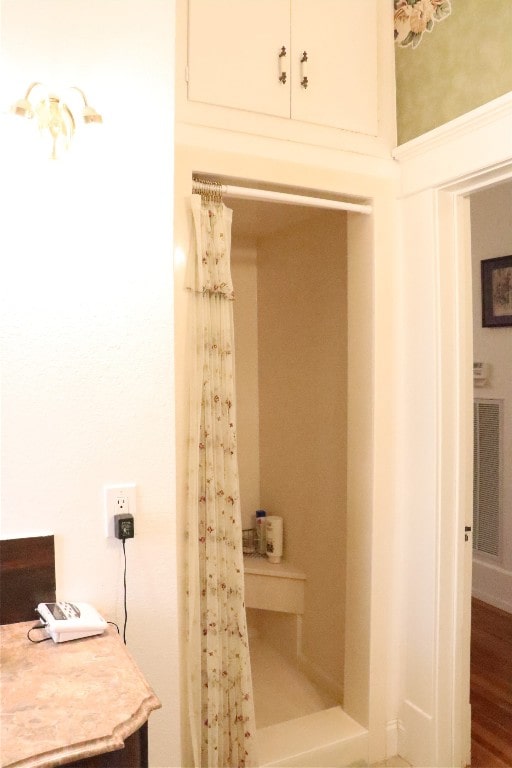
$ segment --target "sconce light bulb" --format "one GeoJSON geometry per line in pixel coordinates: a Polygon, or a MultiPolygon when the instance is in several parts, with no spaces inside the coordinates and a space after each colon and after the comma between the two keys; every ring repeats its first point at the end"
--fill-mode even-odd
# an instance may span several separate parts
{"type": "Polygon", "coordinates": [[[94,110],[91,106],[87,105],[83,111],[83,120],[85,124],[98,123],[103,123],[102,116],[94,110]]]}
{"type": "Polygon", "coordinates": [[[33,118],[34,114],[32,106],[27,99],[23,98],[18,100],[12,107],[12,112],[17,115],[23,117],[30,119],[33,118]]]}

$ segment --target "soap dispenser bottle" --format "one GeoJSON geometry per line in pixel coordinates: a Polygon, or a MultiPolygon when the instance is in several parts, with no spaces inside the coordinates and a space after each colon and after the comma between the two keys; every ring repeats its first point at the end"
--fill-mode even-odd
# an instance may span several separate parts
{"type": "Polygon", "coordinates": [[[256,549],[258,554],[265,555],[266,553],[266,530],[265,526],[266,510],[256,510],[256,549]]]}

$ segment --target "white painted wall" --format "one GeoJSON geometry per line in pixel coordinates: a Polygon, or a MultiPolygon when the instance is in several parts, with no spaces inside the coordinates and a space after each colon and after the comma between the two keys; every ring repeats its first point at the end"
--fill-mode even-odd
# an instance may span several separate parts
{"type": "Polygon", "coordinates": [[[284,523],[284,557],[306,574],[301,660],[307,672],[342,701],[344,668],[347,525],[347,219],[345,214],[317,209],[300,221],[273,234],[263,233],[258,245],[259,360],[261,503],[268,513],[282,516],[284,523]]]}
{"type": "Polygon", "coordinates": [[[475,360],[486,362],[492,367],[488,386],[475,388],[475,397],[503,399],[504,410],[503,449],[502,548],[498,563],[475,554],[473,562],[473,594],[477,597],[512,613],[512,327],[484,328],[481,321],[481,288],[480,265],[482,260],[512,254],[512,183],[492,187],[474,194],[471,198],[471,221],[473,288],[473,335],[475,360]]]}
{"type": "Polygon", "coordinates": [[[46,531],[56,534],[57,596],[92,602],[106,618],[122,622],[122,552],[119,541],[105,539],[102,491],[104,484],[132,481],[137,483],[136,538],[128,543],[128,646],[164,706],[150,717],[150,765],[166,767],[180,765],[178,688],[174,454],[172,210],[174,1],[164,0],[73,0],[2,0],[0,53],[0,249],[2,264],[2,536],[26,536],[46,531]],[[51,162],[46,150],[21,120],[4,113],[34,79],[56,87],[78,84],[104,118],[104,125],[76,142],[67,157],[51,162]]]}

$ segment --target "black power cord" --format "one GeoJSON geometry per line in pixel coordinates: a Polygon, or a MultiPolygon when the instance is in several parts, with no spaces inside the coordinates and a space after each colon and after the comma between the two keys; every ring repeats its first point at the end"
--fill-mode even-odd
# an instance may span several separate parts
{"type": "Polygon", "coordinates": [[[124,558],[124,575],[123,579],[124,591],[124,618],[123,641],[126,646],[126,630],[128,617],[127,610],[127,581],[126,577],[127,573],[127,563],[126,550],[125,546],[126,538],[122,537],[122,542],[124,558]]]}
{"type": "Polygon", "coordinates": [[[35,644],[45,642],[51,639],[50,635],[37,640],[33,640],[30,635],[33,631],[38,630],[44,629],[48,624],[42,622],[38,625],[35,625],[29,629],[27,633],[27,637],[29,641],[35,644]]]}
{"type": "Polygon", "coordinates": [[[127,560],[125,543],[127,539],[134,537],[134,520],[133,515],[127,512],[125,512],[114,515],[114,529],[115,537],[122,541],[124,560],[124,618],[123,641],[126,646],[126,630],[128,617],[127,610],[127,583],[126,579],[127,569],[127,560]]]}

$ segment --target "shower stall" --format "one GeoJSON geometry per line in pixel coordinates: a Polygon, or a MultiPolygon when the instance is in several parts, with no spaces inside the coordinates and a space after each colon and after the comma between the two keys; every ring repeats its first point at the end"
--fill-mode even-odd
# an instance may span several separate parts
{"type": "MultiPolygon", "coordinates": [[[[233,210],[231,263],[235,300],[234,307],[237,432],[242,528],[253,527],[256,508],[284,517],[284,560],[278,565],[251,558],[245,561],[246,605],[256,718],[258,759],[261,766],[339,766],[368,764],[370,744],[371,569],[374,492],[373,477],[374,214],[368,205],[358,212],[257,201],[224,195],[225,206],[233,210]]],[[[202,154],[184,150],[178,154],[176,225],[176,354],[178,374],[187,355],[184,293],[180,275],[184,274],[190,240],[189,205],[192,177],[202,154]]],[[[186,411],[177,407],[177,439],[186,442],[186,411]]],[[[187,381],[177,377],[177,402],[185,402],[187,381]]],[[[305,194],[300,186],[264,185],[305,194]]],[[[183,453],[178,449],[178,478],[183,477],[183,453]]],[[[353,194],[353,202],[367,203],[373,197],[353,194]]],[[[184,714],[184,748],[186,754],[187,726],[184,714]]],[[[227,185],[236,177],[224,176],[227,185]]]]}
{"type": "Polygon", "coordinates": [[[294,764],[319,765],[325,748],[327,764],[347,764],[367,757],[366,730],[343,711],[345,668],[348,410],[348,281],[347,212],[228,198],[224,200],[233,211],[231,264],[235,296],[235,349],[239,469],[243,528],[253,528],[256,508],[284,517],[284,562],[278,565],[246,557],[246,600],[260,758],[264,764],[279,764],[292,748],[294,764]],[[322,732],[327,743],[317,743],[322,732]]]}

